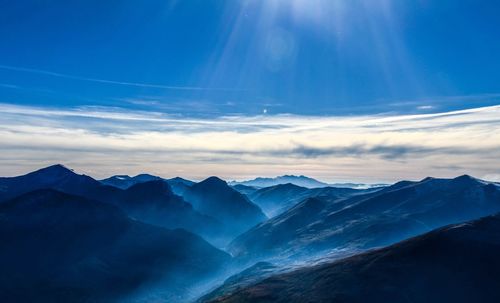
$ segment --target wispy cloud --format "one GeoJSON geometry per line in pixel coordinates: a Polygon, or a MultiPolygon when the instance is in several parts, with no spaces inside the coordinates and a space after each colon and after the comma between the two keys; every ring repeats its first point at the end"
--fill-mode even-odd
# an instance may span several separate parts
{"type": "Polygon", "coordinates": [[[0,104],[0,164],[5,174],[13,174],[54,162],[62,162],[91,174],[102,176],[107,173],[133,173],[146,171],[166,176],[181,175],[195,179],[214,174],[229,178],[242,178],[259,175],[273,175],[285,173],[303,173],[326,179],[377,180],[396,180],[402,178],[419,178],[427,175],[446,176],[468,173],[480,176],[497,174],[500,169],[500,105],[441,113],[408,115],[320,116],[277,115],[229,116],[213,118],[187,118],[162,113],[103,107],[47,108],[0,104]]]}
{"type": "Polygon", "coordinates": [[[43,75],[53,77],[63,78],[73,80],[115,85],[128,86],[144,88],[151,88],[160,89],[175,90],[198,91],[210,90],[217,91],[235,91],[231,88],[213,88],[209,87],[187,86],[175,86],[156,84],[136,82],[119,81],[79,76],[38,69],[27,68],[14,66],[0,65],[0,69],[13,71],[43,75]]]}
{"type": "Polygon", "coordinates": [[[421,105],[423,106],[418,106],[417,109],[420,110],[429,110],[434,109],[434,106],[430,105],[421,105]]]}
{"type": "Polygon", "coordinates": [[[482,179],[485,180],[496,182],[500,182],[500,174],[489,174],[484,176],[483,175],[482,179]]]}
{"type": "Polygon", "coordinates": [[[0,87],[12,89],[19,89],[20,87],[16,85],[5,83],[0,83],[0,87]]]}

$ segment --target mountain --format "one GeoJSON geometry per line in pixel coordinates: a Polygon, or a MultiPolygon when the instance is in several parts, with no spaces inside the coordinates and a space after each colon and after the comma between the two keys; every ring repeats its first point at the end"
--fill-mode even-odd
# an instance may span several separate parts
{"type": "MultiPolygon", "coordinates": [[[[118,302],[158,282],[164,296],[178,296],[185,292],[187,286],[216,272],[230,259],[227,254],[215,248],[196,235],[182,230],[169,230],[142,223],[129,218],[119,209],[111,205],[48,189],[30,192],[0,204],[0,241],[2,245],[0,252],[0,294],[4,302],[118,302]]],[[[148,288],[148,292],[153,292],[153,288],[148,288]]]]}
{"type": "Polygon", "coordinates": [[[152,181],[158,181],[162,180],[169,184],[173,192],[181,196],[188,187],[194,184],[194,182],[178,177],[173,178],[169,179],[164,179],[160,177],[147,174],[140,174],[133,177],[126,175],[118,175],[110,177],[106,179],[100,180],[101,184],[106,185],[113,186],[122,189],[126,189],[134,185],[141,183],[152,181]]]}
{"type": "Polygon", "coordinates": [[[339,188],[329,187],[315,188],[311,189],[295,185],[291,183],[281,184],[260,189],[255,191],[248,196],[252,202],[253,202],[263,209],[267,216],[272,217],[282,213],[308,197],[322,197],[329,200],[335,200],[340,198],[344,198],[349,196],[368,192],[370,190],[359,190],[348,188],[339,188]]]}
{"type": "Polygon", "coordinates": [[[139,174],[139,175],[132,177],[131,177],[127,175],[117,175],[98,181],[105,185],[108,185],[116,187],[122,189],[126,189],[133,185],[140,183],[151,181],[162,180],[164,180],[160,177],[147,174],[139,174]]]}
{"type": "Polygon", "coordinates": [[[274,178],[265,178],[259,177],[255,179],[246,181],[238,182],[235,181],[230,184],[233,185],[237,185],[237,184],[255,187],[261,188],[266,187],[290,183],[299,186],[309,188],[325,187],[330,185],[329,184],[319,181],[318,180],[301,175],[301,176],[288,175],[279,176],[274,178]]]}
{"type": "Polygon", "coordinates": [[[249,195],[253,193],[258,190],[258,188],[250,186],[248,186],[240,184],[235,184],[237,185],[231,185],[232,188],[243,194],[248,196],[249,195]]]}
{"type": "Polygon", "coordinates": [[[273,217],[306,198],[311,191],[307,188],[298,186],[291,183],[287,183],[263,188],[256,191],[249,195],[250,200],[260,207],[268,217],[273,217]]]}
{"type": "Polygon", "coordinates": [[[269,187],[278,185],[289,184],[293,184],[301,187],[310,188],[334,187],[339,188],[367,189],[373,188],[384,187],[389,185],[383,183],[375,184],[353,183],[336,183],[330,184],[323,182],[317,180],[303,175],[298,176],[292,175],[285,175],[272,178],[265,178],[259,177],[255,179],[240,182],[236,181],[230,182],[230,185],[234,186],[237,185],[242,185],[259,188],[269,187]]]}
{"type": "Polygon", "coordinates": [[[245,258],[285,255],[306,254],[334,249],[364,249],[388,245],[444,225],[473,219],[500,211],[500,189],[495,185],[467,176],[461,176],[454,179],[441,179],[427,178],[418,182],[403,181],[386,188],[373,192],[330,201],[322,197],[308,198],[284,213],[258,225],[238,237],[230,244],[229,249],[233,255],[245,258]]]}
{"type": "Polygon", "coordinates": [[[219,290],[219,297],[207,296],[203,302],[237,303],[254,302],[311,302],[344,302],[348,303],[363,302],[413,302],[417,303],[432,302],[500,302],[500,260],[498,256],[500,252],[500,215],[495,215],[474,221],[445,227],[382,249],[375,250],[336,261],[304,268],[288,273],[274,275],[242,288],[231,285],[227,292],[219,290]]]}
{"type": "Polygon", "coordinates": [[[114,193],[112,203],[117,206],[126,211],[127,214],[144,222],[168,228],[183,228],[200,235],[210,240],[218,238],[219,234],[223,232],[223,224],[214,218],[203,214],[194,209],[192,205],[188,203],[181,197],[174,194],[171,189],[168,183],[162,180],[157,180],[136,184],[122,191],[118,191],[114,193]]]}
{"type": "Polygon", "coordinates": [[[216,177],[210,177],[203,181],[192,185],[184,194],[184,198],[190,203],[200,212],[215,218],[224,223],[229,228],[227,229],[228,235],[234,236],[255,225],[267,219],[259,207],[253,203],[245,196],[229,186],[226,182],[216,177]]]}
{"type": "Polygon", "coordinates": [[[10,199],[24,193],[39,189],[50,188],[79,195],[84,195],[90,190],[94,190],[102,186],[99,182],[88,176],[76,174],[71,170],[63,166],[58,164],[35,171],[22,176],[14,177],[0,177],[0,202],[10,199]]]}
{"type": "MultiPolygon", "coordinates": [[[[125,190],[114,186],[104,185],[88,176],[77,174],[61,165],[54,165],[22,176],[7,178],[0,178],[0,187],[2,191],[0,195],[0,202],[27,192],[48,188],[102,202],[112,204],[122,209],[129,215],[144,222],[168,228],[183,228],[201,235],[214,242],[223,231],[223,225],[214,218],[200,213],[180,197],[173,193],[169,184],[160,178],[144,174],[138,176],[146,176],[138,183],[132,185],[125,190]],[[151,177],[154,181],[144,181],[151,177]]],[[[170,179],[177,184],[183,181],[170,179]]]]}
{"type": "Polygon", "coordinates": [[[178,177],[177,177],[169,179],[165,179],[165,181],[169,184],[171,188],[174,193],[180,196],[183,196],[184,192],[195,183],[195,182],[178,177]]]}
{"type": "Polygon", "coordinates": [[[218,298],[222,298],[234,293],[240,289],[250,286],[265,279],[266,278],[275,275],[280,272],[280,268],[268,262],[258,262],[252,266],[236,274],[231,276],[224,281],[223,285],[212,290],[208,293],[199,298],[196,302],[200,303],[205,302],[212,302],[218,298]]]}

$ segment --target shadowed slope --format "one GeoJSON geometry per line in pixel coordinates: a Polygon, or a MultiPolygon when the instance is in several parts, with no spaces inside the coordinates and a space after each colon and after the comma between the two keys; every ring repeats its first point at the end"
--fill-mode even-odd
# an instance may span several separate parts
{"type": "Polygon", "coordinates": [[[179,289],[216,271],[228,260],[229,256],[213,247],[198,236],[182,230],[169,230],[145,224],[128,218],[124,213],[114,206],[51,190],[38,190],[21,196],[0,205],[0,241],[2,245],[0,253],[0,296],[4,302],[80,302],[110,300],[115,300],[134,291],[143,284],[161,280],[170,291],[175,293],[179,289]]]}
{"type": "MultiPolygon", "coordinates": [[[[128,215],[145,222],[168,228],[184,228],[190,231],[195,232],[208,238],[218,238],[222,230],[222,224],[213,218],[198,212],[188,203],[173,193],[168,183],[161,178],[143,174],[136,177],[137,185],[133,183],[126,189],[122,189],[112,186],[104,185],[88,176],[77,174],[61,165],[54,165],[22,176],[7,178],[0,178],[0,202],[7,197],[11,198],[30,191],[49,188],[70,194],[82,196],[94,200],[115,205],[125,211],[128,215]],[[137,177],[141,177],[140,182],[137,177]],[[152,179],[154,181],[146,181],[152,179]]],[[[183,179],[174,179],[178,184],[183,179]]]]}
{"type": "Polygon", "coordinates": [[[273,217],[282,213],[289,209],[303,200],[310,197],[322,197],[327,200],[332,201],[358,194],[366,193],[375,190],[359,190],[347,188],[342,188],[326,187],[309,189],[309,188],[302,187],[289,183],[259,189],[250,195],[249,196],[250,200],[260,206],[269,217],[273,217]]]}
{"type": "Polygon", "coordinates": [[[201,182],[195,184],[184,193],[184,198],[194,206],[194,208],[202,213],[213,217],[224,223],[227,227],[228,236],[233,236],[263,221],[266,217],[258,206],[251,202],[248,198],[229,186],[226,182],[216,177],[211,177],[201,182]]]}
{"type": "Polygon", "coordinates": [[[206,302],[238,303],[291,302],[403,302],[500,302],[500,260],[497,256],[500,252],[500,216],[496,215],[467,223],[445,227],[382,249],[376,250],[330,263],[305,268],[289,273],[272,276],[243,289],[235,289],[232,293],[206,302]]]}

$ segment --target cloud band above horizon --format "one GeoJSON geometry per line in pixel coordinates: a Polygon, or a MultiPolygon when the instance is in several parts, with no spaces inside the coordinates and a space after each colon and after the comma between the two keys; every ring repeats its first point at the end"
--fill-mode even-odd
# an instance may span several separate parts
{"type": "Polygon", "coordinates": [[[402,179],[418,179],[429,175],[448,177],[466,173],[481,177],[498,175],[500,168],[500,105],[432,114],[404,115],[320,116],[276,115],[246,116],[229,116],[214,118],[190,118],[154,112],[134,112],[123,109],[103,107],[49,108],[0,104],[0,136],[2,176],[15,175],[49,164],[62,163],[95,177],[105,177],[113,174],[149,172],[167,177],[180,175],[187,178],[200,179],[210,175],[217,175],[227,179],[241,179],[259,176],[274,176],[288,173],[308,175],[328,181],[390,182],[402,179]]]}

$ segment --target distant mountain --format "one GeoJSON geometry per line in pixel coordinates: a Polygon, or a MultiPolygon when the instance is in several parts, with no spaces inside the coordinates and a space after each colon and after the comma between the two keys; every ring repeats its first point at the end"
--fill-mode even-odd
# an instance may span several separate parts
{"type": "Polygon", "coordinates": [[[262,223],[241,235],[230,244],[229,249],[233,255],[243,257],[253,257],[302,254],[332,249],[345,248],[365,249],[380,246],[384,246],[447,224],[473,219],[500,211],[500,189],[496,185],[487,183],[468,176],[463,176],[453,179],[441,179],[427,178],[419,182],[404,181],[378,191],[362,195],[357,195],[332,201],[322,197],[308,198],[284,213],[262,223]]]}
{"type": "Polygon", "coordinates": [[[248,195],[251,201],[261,207],[268,217],[273,217],[282,213],[308,197],[321,197],[328,200],[335,200],[358,194],[366,193],[370,190],[359,190],[348,188],[337,188],[331,187],[313,188],[311,189],[288,183],[263,188],[255,191],[248,195]]]}
{"type": "Polygon", "coordinates": [[[309,188],[325,187],[330,185],[329,184],[319,181],[318,180],[301,175],[301,176],[288,175],[279,176],[274,178],[265,178],[259,177],[255,179],[246,181],[238,182],[235,181],[230,183],[232,185],[236,185],[238,184],[260,188],[290,183],[299,186],[309,188]]]}
{"type": "Polygon", "coordinates": [[[334,183],[330,184],[323,182],[317,180],[306,176],[283,175],[273,178],[265,178],[259,177],[255,179],[241,182],[235,181],[229,183],[233,186],[238,185],[242,185],[254,187],[259,188],[269,187],[278,185],[289,184],[293,184],[301,187],[310,188],[334,187],[341,188],[346,188],[365,189],[379,187],[384,187],[388,184],[374,184],[352,183],[334,183]]]}
{"type": "Polygon", "coordinates": [[[500,280],[496,277],[500,276],[500,216],[496,215],[471,222],[448,226],[385,248],[357,255],[333,262],[305,268],[289,273],[274,275],[246,287],[238,288],[229,284],[226,292],[221,290],[213,296],[208,296],[202,302],[237,303],[282,302],[308,302],[312,303],[327,302],[371,302],[375,303],[392,302],[438,303],[443,302],[500,302],[500,280]]]}
{"type": "Polygon", "coordinates": [[[190,203],[200,212],[215,218],[224,223],[228,228],[229,235],[235,236],[249,228],[267,219],[267,218],[258,206],[253,203],[244,195],[232,188],[224,181],[216,177],[211,177],[190,187],[184,194],[184,198],[190,203]]]}
{"type": "Polygon", "coordinates": [[[182,230],[169,230],[145,224],[129,218],[119,209],[111,205],[47,189],[24,194],[18,197],[0,204],[0,242],[2,246],[0,253],[0,293],[3,302],[121,302],[130,295],[135,295],[143,291],[142,287],[148,287],[148,292],[153,292],[153,285],[160,282],[162,296],[182,296],[187,286],[218,271],[230,259],[227,254],[213,247],[198,236],[182,230]]]}
{"type": "Polygon", "coordinates": [[[194,184],[195,182],[178,177],[168,179],[164,179],[160,177],[147,174],[140,174],[133,177],[126,175],[118,175],[105,179],[98,181],[105,185],[113,186],[122,189],[126,189],[134,185],[141,183],[152,181],[164,181],[169,184],[173,192],[178,195],[182,195],[186,189],[188,187],[194,184]]]}

